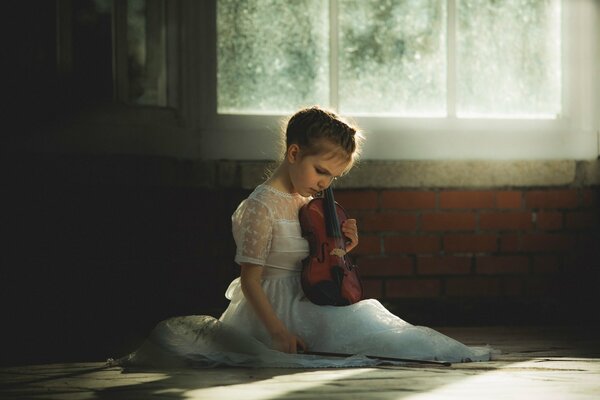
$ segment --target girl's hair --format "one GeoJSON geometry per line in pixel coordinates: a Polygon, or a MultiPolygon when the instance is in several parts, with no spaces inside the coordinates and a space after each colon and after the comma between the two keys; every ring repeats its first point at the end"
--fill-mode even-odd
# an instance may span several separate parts
{"type": "Polygon", "coordinates": [[[337,115],[333,112],[321,108],[317,106],[314,106],[297,111],[289,120],[285,132],[285,144],[286,152],[290,145],[295,144],[300,146],[302,155],[314,155],[328,150],[327,144],[333,144],[339,146],[344,156],[353,163],[359,154],[362,137],[355,127],[344,121],[337,115]]]}

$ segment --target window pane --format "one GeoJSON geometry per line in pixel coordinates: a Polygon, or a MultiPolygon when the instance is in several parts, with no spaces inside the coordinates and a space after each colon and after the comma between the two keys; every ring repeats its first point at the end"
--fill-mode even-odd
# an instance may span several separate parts
{"type": "Polygon", "coordinates": [[[219,0],[217,21],[218,45],[217,100],[219,113],[289,113],[302,106],[318,103],[327,105],[329,101],[329,88],[328,33],[329,29],[328,2],[320,0],[286,1],[269,0],[219,0]]]}
{"type": "Polygon", "coordinates": [[[495,115],[506,116],[555,116],[561,112],[560,7],[558,0],[458,0],[457,57],[457,112],[459,116],[495,115]]]}
{"type": "Polygon", "coordinates": [[[165,21],[164,2],[160,0],[128,0],[127,7],[128,72],[129,83],[128,88],[128,101],[135,104],[166,106],[167,92],[166,82],[165,29],[165,21]]]}
{"type": "Polygon", "coordinates": [[[340,43],[339,76],[340,109],[343,113],[377,113],[407,115],[430,115],[445,114],[446,92],[446,0],[381,1],[339,0],[340,43]]]}

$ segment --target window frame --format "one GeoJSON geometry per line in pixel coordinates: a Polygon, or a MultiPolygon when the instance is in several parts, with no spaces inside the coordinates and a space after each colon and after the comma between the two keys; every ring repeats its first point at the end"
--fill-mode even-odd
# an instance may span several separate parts
{"type": "MultiPolygon", "coordinates": [[[[357,123],[367,138],[362,158],[375,160],[466,159],[591,159],[599,156],[599,125],[600,103],[598,97],[599,79],[594,72],[594,63],[600,61],[599,27],[600,5],[592,0],[561,1],[562,31],[562,113],[557,119],[497,118],[456,118],[452,103],[448,101],[448,117],[413,117],[343,115],[357,123]]],[[[212,0],[199,5],[205,28],[200,47],[204,60],[202,96],[199,111],[198,127],[201,135],[201,151],[203,158],[252,160],[273,159],[279,156],[273,142],[279,139],[279,128],[286,115],[238,115],[217,113],[216,52],[216,0],[212,0]]],[[[455,18],[456,0],[448,0],[448,18],[455,18]]],[[[330,0],[330,11],[336,12],[337,0],[330,0]]],[[[448,62],[449,73],[454,74],[453,62],[448,62]]],[[[332,51],[331,58],[337,60],[336,53],[332,51]]],[[[337,83],[333,82],[330,87],[335,90],[337,83]]],[[[333,34],[329,41],[338,41],[333,34]]],[[[454,96],[451,88],[448,97],[454,96]]],[[[449,51],[449,59],[455,56],[449,51]]],[[[449,29],[454,29],[453,24],[449,24],[449,29]]],[[[454,39],[449,33],[449,41],[454,39]]],[[[337,28],[334,22],[331,29],[337,28]]],[[[337,102],[334,94],[332,101],[337,102]]]]}

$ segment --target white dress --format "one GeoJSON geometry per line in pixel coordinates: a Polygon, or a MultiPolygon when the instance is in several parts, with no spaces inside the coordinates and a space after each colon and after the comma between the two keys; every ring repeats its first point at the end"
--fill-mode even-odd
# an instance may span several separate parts
{"type": "Polygon", "coordinates": [[[310,351],[356,354],[352,357],[327,357],[285,354],[271,349],[271,338],[243,295],[239,277],[230,284],[225,294],[231,303],[218,320],[209,316],[190,316],[173,318],[159,323],[141,349],[117,361],[122,365],[180,366],[184,365],[207,366],[226,365],[272,367],[339,367],[375,365],[383,361],[365,356],[395,357],[404,359],[433,360],[456,362],[489,360],[493,350],[489,347],[469,347],[430,328],[412,325],[391,313],[375,299],[369,299],[344,307],[314,305],[304,295],[300,282],[301,260],[308,255],[308,242],[302,237],[298,216],[299,209],[311,199],[295,194],[287,194],[264,184],[258,186],[250,196],[240,204],[232,217],[233,234],[237,247],[235,262],[263,265],[262,286],[277,315],[291,332],[303,339],[310,351]]]}

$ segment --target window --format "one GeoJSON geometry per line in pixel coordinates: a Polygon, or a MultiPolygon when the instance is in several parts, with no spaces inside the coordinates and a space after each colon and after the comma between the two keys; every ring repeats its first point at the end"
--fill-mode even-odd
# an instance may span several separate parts
{"type": "Polygon", "coordinates": [[[474,0],[438,1],[426,0],[406,1],[322,0],[283,2],[275,0],[219,0],[218,6],[218,108],[221,113],[243,114],[262,113],[288,113],[307,103],[327,104],[341,112],[354,115],[453,116],[556,117],[561,111],[560,0],[511,0],[504,1],[474,0]]]}
{"type": "MultiPolygon", "coordinates": [[[[115,137],[137,137],[123,141],[136,152],[142,143],[148,152],[190,155],[207,159],[270,159],[278,157],[275,145],[281,119],[300,107],[315,104],[326,105],[355,120],[367,137],[363,158],[391,160],[422,159],[585,159],[598,157],[600,102],[600,2],[593,0],[242,0],[168,1],[162,0],[60,0],[56,1],[56,67],[67,114],[73,106],[96,110],[85,117],[89,126],[121,118],[120,131],[111,131],[115,137]]],[[[99,134],[98,142],[109,143],[99,134]]]]}
{"type": "Polygon", "coordinates": [[[74,102],[104,103],[116,100],[124,104],[163,107],[172,106],[176,103],[174,95],[170,93],[176,86],[171,84],[175,75],[167,66],[168,56],[167,52],[166,19],[168,6],[164,0],[89,0],[83,1],[59,0],[57,10],[59,22],[57,35],[58,43],[58,69],[72,82],[70,91],[75,92],[74,102]]]}
{"type": "Polygon", "coordinates": [[[458,0],[456,8],[455,50],[456,68],[456,116],[540,117],[555,118],[561,114],[561,9],[559,0],[518,0],[500,1],[478,0],[458,0]]]}
{"type": "Polygon", "coordinates": [[[127,41],[126,45],[127,53],[126,61],[127,65],[123,66],[127,73],[119,82],[122,86],[120,92],[121,99],[132,104],[167,106],[167,88],[166,37],[165,20],[166,8],[164,2],[159,0],[128,0],[125,5],[121,6],[126,14],[126,35],[127,41]]]}
{"type": "Polygon", "coordinates": [[[419,0],[409,1],[309,0],[290,2],[271,0],[218,0],[216,7],[216,40],[215,124],[212,128],[222,137],[230,133],[250,132],[257,141],[242,153],[216,152],[214,156],[230,158],[269,158],[268,146],[278,119],[302,106],[313,104],[327,105],[356,120],[368,135],[365,158],[389,159],[426,158],[591,158],[598,154],[597,120],[598,100],[590,88],[598,87],[593,60],[598,59],[596,18],[598,3],[592,0],[565,1],[557,0],[419,0]],[[271,132],[259,133],[269,127],[271,132]]]}
{"type": "Polygon", "coordinates": [[[242,1],[218,1],[218,77],[218,108],[221,113],[245,114],[260,113],[287,113],[309,102],[329,104],[329,37],[327,2],[322,0],[302,1],[253,0],[242,1]]]}

